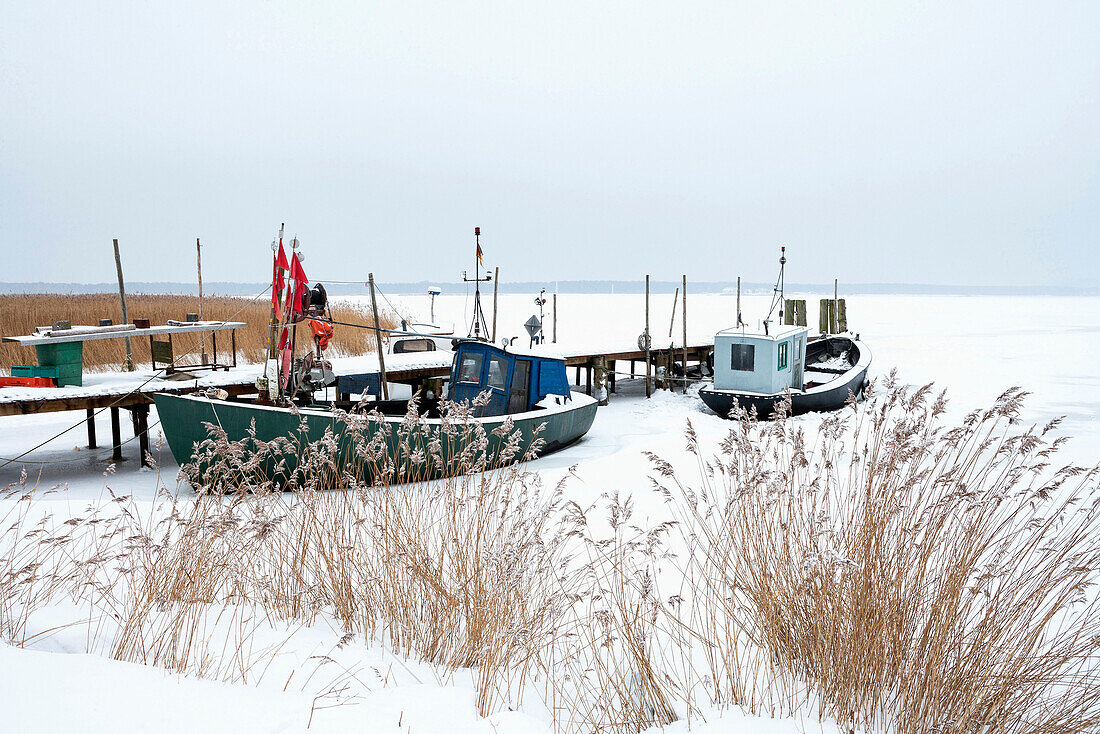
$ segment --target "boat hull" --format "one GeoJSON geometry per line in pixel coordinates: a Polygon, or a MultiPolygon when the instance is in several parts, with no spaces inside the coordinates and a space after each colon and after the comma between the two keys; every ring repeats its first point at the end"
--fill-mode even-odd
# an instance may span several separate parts
{"type": "MultiPolygon", "coordinates": [[[[854,350],[856,361],[851,368],[827,383],[804,390],[792,390],[787,393],[763,394],[706,387],[700,389],[700,397],[711,410],[727,419],[736,406],[748,412],[755,410],[759,419],[770,419],[776,414],[776,404],[789,395],[791,403],[790,415],[837,410],[846,405],[850,395],[860,396],[867,381],[867,373],[871,362],[870,351],[857,340],[842,337],[828,337],[808,347],[807,358],[813,356],[812,349],[825,355],[842,348],[854,350]]],[[[806,370],[812,370],[812,364],[807,364],[806,370]]]]}
{"type": "MultiPolygon", "coordinates": [[[[812,394],[795,391],[791,391],[791,415],[797,415],[805,413],[837,410],[846,404],[850,393],[857,396],[861,395],[866,376],[866,368],[857,373],[841,385],[831,386],[828,390],[812,394]]],[[[709,408],[720,416],[728,418],[734,407],[738,406],[748,412],[754,407],[760,419],[769,419],[776,413],[776,403],[784,400],[785,394],[762,395],[739,393],[732,391],[701,388],[700,397],[709,408]]]]}
{"type": "MultiPolygon", "coordinates": [[[[287,438],[299,447],[322,440],[328,432],[335,438],[334,460],[340,474],[347,472],[366,482],[375,479],[387,462],[399,468],[393,478],[399,481],[427,480],[486,466],[495,467],[523,458],[537,438],[543,442],[538,457],[556,451],[578,440],[590,429],[598,406],[594,398],[576,394],[565,405],[508,416],[494,416],[450,424],[449,431],[439,419],[420,418],[411,431],[403,416],[386,416],[369,420],[357,420],[354,429],[342,416],[327,409],[303,408],[291,413],[290,409],[190,395],[157,394],[153,396],[165,437],[173,455],[180,466],[198,459],[197,446],[212,435],[207,424],[220,427],[229,441],[240,442],[250,438],[252,430],[257,441],[268,442],[287,438]],[[443,461],[408,462],[408,456],[420,449],[429,457],[434,449],[443,461]],[[363,445],[373,439],[385,454],[363,459],[363,445]],[[511,446],[501,427],[510,416],[514,426],[511,446]]],[[[301,453],[281,456],[286,465],[277,469],[267,464],[262,468],[266,474],[287,477],[293,473],[301,453]]]]}

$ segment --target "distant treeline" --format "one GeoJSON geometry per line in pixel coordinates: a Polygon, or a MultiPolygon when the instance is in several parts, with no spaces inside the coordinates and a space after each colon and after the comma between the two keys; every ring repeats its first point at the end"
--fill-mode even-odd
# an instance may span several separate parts
{"type": "MultiPolygon", "coordinates": [[[[840,290],[845,295],[868,294],[912,295],[1024,295],[1093,296],[1100,295],[1100,286],[1022,286],[1016,285],[994,286],[872,283],[841,283],[840,290]]],[[[501,293],[536,293],[543,287],[549,292],[581,294],[588,293],[610,293],[639,294],[644,292],[644,281],[616,281],[566,280],[560,281],[500,282],[501,293]]],[[[86,293],[117,292],[117,283],[62,283],[40,282],[16,283],[0,282],[0,293],[86,293]]],[[[379,289],[388,294],[423,294],[431,286],[439,287],[445,294],[466,293],[467,285],[459,282],[421,281],[378,283],[379,289]]],[[[197,283],[135,281],[126,283],[127,293],[166,294],[197,294],[197,283]]],[[[268,289],[268,283],[205,282],[204,293],[223,295],[254,295],[268,289]]],[[[734,292],[737,282],[696,282],[688,280],[689,293],[711,293],[734,292]]],[[[787,293],[832,294],[833,284],[786,283],[787,293]]],[[[325,284],[328,292],[334,295],[366,294],[366,284],[325,284]]],[[[774,283],[742,282],[742,293],[771,293],[774,283]]],[[[672,293],[681,284],[676,281],[651,281],[651,293],[672,293]]]]}

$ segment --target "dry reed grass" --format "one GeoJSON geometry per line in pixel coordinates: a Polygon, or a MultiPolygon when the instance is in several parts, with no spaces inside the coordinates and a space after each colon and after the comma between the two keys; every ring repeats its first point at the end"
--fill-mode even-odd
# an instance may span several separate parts
{"type": "MultiPolygon", "coordinates": [[[[779,716],[811,705],[849,728],[897,732],[1063,732],[1100,730],[1100,693],[1095,667],[1100,651],[1100,611],[1093,586],[1100,563],[1100,519],[1095,470],[1050,467],[1061,440],[1051,438],[1056,423],[1037,429],[1017,426],[1022,391],[1010,389],[989,410],[972,413],[958,427],[943,424],[944,397],[887,383],[865,406],[825,418],[812,437],[793,421],[734,423],[725,441],[709,456],[688,424],[686,439],[700,466],[696,483],[681,482],[674,466],[653,455],[654,480],[676,519],[648,528],[636,525],[630,500],[611,494],[580,508],[509,457],[485,452],[489,438],[467,423],[478,449],[453,456],[456,474],[438,482],[393,483],[427,461],[443,461],[439,440],[425,457],[408,439],[423,429],[412,415],[398,430],[406,440],[386,471],[362,474],[339,467],[332,437],[292,448],[300,454],[297,493],[215,493],[192,500],[169,496],[161,513],[144,514],[125,496],[56,525],[31,513],[35,493],[24,483],[11,487],[0,561],[0,636],[27,645],[28,618],[61,598],[87,606],[89,618],[109,620],[96,633],[111,656],[225,680],[256,682],[276,650],[247,644],[258,618],[308,624],[320,614],[339,620],[349,634],[379,641],[449,672],[471,667],[482,714],[540,695],[560,731],[634,732],[732,705],[779,716]]],[[[263,468],[250,462],[255,442],[228,446],[215,431],[209,442],[228,465],[214,476],[247,476],[263,468]]]]}
{"type": "MultiPolygon", "coordinates": [[[[76,325],[97,325],[100,318],[110,318],[117,324],[122,322],[118,296],[110,294],[0,294],[0,321],[5,336],[29,335],[38,326],[49,326],[59,320],[67,320],[76,325]]],[[[263,361],[269,335],[270,303],[266,296],[253,299],[225,296],[204,296],[202,313],[204,320],[233,320],[246,322],[248,327],[237,332],[238,358],[250,362],[263,361]]],[[[129,318],[148,318],[152,324],[163,324],[170,319],[183,321],[188,312],[198,313],[198,298],[194,296],[133,294],[126,297],[129,318]]],[[[91,370],[114,369],[125,362],[124,339],[90,340],[83,345],[84,366],[91,370]]],[[[372,330],[336,326],[330,352],[335,355],[356,355],[375,350],[375,337],[372,330]]],[[[35,364],[34,349],[11,343],[0,343],[0,369],[7,371],[12,365],[35,364]]],[[[352,306],[332,304],[333,320],[367,326],[373,326],[373,317],[352,306]]],[[[199,336],[175,335],[172,339],[176,355],[188,354],[184,361],[197,362],[202,348],[199,336]]],[[[149,342],[138,333],[131,340],[135,363],[149,364],[149,342]]],[[[218,335],[218,355],[226,361],[231,357],[229,333],[218,335]]],[[[387,313],[380,316],[384,328],[394,328],[398,321],[387,313]]],[[[205,347],[208,354],[212,351],[208,332],[205,347]]]]}

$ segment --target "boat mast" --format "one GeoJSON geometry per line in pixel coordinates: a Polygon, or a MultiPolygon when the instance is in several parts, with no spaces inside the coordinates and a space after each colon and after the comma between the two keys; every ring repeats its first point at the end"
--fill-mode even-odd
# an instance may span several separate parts
{"type": "Polygon", "coordinates": [[[477,340],[488,340],[489,329],[487,320],[482,309],[480,295],[480,283],[492,281],[492,276],[488,273],[483,279],[480,275],[480,267],[482,255],[480,244],[480,227],[475,227],[474,231],[476,247],[475,254],[475,279],[468,279],[466,271],[463,271],[463,282],[475,282],[475,299],[472,329],[473,338],[477,340]],[[485,339],[481,338],[481,330],[483,326],[486,335],[485,339]]]}
{"type": "Polygon", "coordinates": [[[765,335],[769,333],[768,328],[773,313],[778,303],[780,311],[781,322],[784,310],[784,273],[786,260],[785,255],[785,246],[781,246],[780,268],[776,284],[773,290],[773,298],[767,316],[763,322],[765,335]]]}

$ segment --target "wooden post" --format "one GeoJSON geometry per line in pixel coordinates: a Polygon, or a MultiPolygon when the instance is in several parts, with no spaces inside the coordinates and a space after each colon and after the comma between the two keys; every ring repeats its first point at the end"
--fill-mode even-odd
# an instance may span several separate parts
{"type": "Polygon", "coordinates": [[[644,341],[646,364],[646,397],[650,399],[652,392],[652,386],[651,379],[652,367],[650,359],[650,348],[651,346],[649,317],[650,315],[649,301],[650,291],[650,276],[647,274],[645,278],[645,320],[644,341]]]}
{"type": "Polygon", "coordinates": [[[555,292],[552,298],[553,328],[552,326],[552,343],[556,343],[557,327],[557,293],[555,292]]]}
{"type": "Polygon", "coordinates": [[[671,338],[673,333],[675,321],[676,310],[677,306],[677,302],[679,298],[679,292],[680,290],[678,286],[674,294],[673,306],[670,321],[669,338],[671,338]]]}
{"type": "Polygon", "coordinates": [[[831,325],[831,333],[839,333],[838,304],[838,279],[834,277],[834,292],[833,307],[831,310],[831,316],[832,320],[831,325]]]}
{"type": "MultiPolygon", "coordinates": [[[[129,324],[126,302],[123,273],[121,263],[119,247],[117,239],[113,239],[113,243],[120,297],[123,324],[129,324]]],[[[129,336],[124,338],[126,354],[126,360],[125,367],[127,371],[134,371],[134,366],[131,343],[129,336]]]]}
{"type": "MultiPolygon", "coordinates": [[[[198,310],[199,320],[203,321],[203,291],[201,269],[201,249],[200,238],[196,238],[197,260],[198,288],[198,310]]],[[[208,360],[207,354],[205,348],[205,339],[202,344],[200,361],[203,365],[207,364],[208,360]]],[[[216,351],[215,353],[215,362],[216,360],[216,351]]]]}
{"type": "Polygon", "coordinates": [[[494,280],[493,303],[493,312],[492,333],[490,342],[494,344],[496,340],[497,326],[498,294],[499,272],[499,266],[495,266],[494,280]]]}
{"type": "Polygon", "coordinates": [[[821,298],[820,303],[819,326],[821,333],[826,334],[836,333],[835,327],[836,323],[836,303],[833,299],[825,298],[821,298]]]}
{"type": "Polygon", "coordinates": [[[683,394],[687,393],[687,365],[688,355],[687,332],[687,321],[686,310],[687,306],[686,299],[686,274],[683,275],[682,290],[682,308],[681,308],[683,328],[683,357],[682,366],[684,375],[683,386],[683,394]]]}
{"type": "Polygon", "coordinates": [[[610,360],[608,364],[609,393],[616,393],[616,361],[610,360]]]}
{"type": "Polygon", "coordinates": [[[600,406],[605,406],[609,404],[608,391],[608,372],[607,368],[608,362],[605,356],[598,356],[595,360],[595,374],[594,378],[595,386],[595,395],[600,406]]]}
{"type": "Polygon", "coordinates": [[[198,312],[200,321],[203,320],[203,291],[201,269],[201,247],[200,238],[196,238],[197,260],[198,288],[199,303],[198,308],[198,312]]]}
{"type": "Polygon", "coordinates": [[[94,419],[95,415],[95,410],[89,407],[86,411],[87,418],[86,419],[87,424],[88,446],[89,449],[93,449],[97,448],[96,433],[96,428],[94,419]]]}
{"type": "Polygon", "coordinates": [[[845,299],[837,299],[837,311],[838,333],[842,333],[848,331],[846,313],[846,304],[845,299]]]}
{"type": "Polygon", "coordinates": [[[384,400],[389,400],[388,388],[383,348],[381,326],[377,306],[373,273],[369,273],[369,278],[368,283],[370,290],[372,310],[374,321],[380,369],[380,379],[382,395],[384,400]]]}
{"type": "Polygon", "coordinates": [[[783,325],[794,325],[795,321],[796,302],[785,298],[783,306],[783,325]]]}
{"type": "Polygon", "coordinates": [[[735,318],[737,322],[735,326],[740,327],[741,325],[741,279],[739,275],[737,279],[736,312],[735,318]]]}
{"type": "Polygon", "coordinates": [[[148,466],[150,461],[149,452],[148,427],[148,418],[149,408],[147,404],[143,404],[134,406],[133,411],[136,418],[138,442],[139,444],[139,458],[141,466],[148,466]]]}
{"type": "Polygon", "coordinates": [[[112,461],[122,461],[123,457],[121,447],[121,435],[119,407],[110,407],[112,438],[112,445],[113,449],[112,456],[112,461]]]}
{"type": "Polygon", "coordinates": [[[799,326],[807,326],[807,303],[805,299],[795,301],[796,307],[796,313],[795,324],[799,326]]]}

